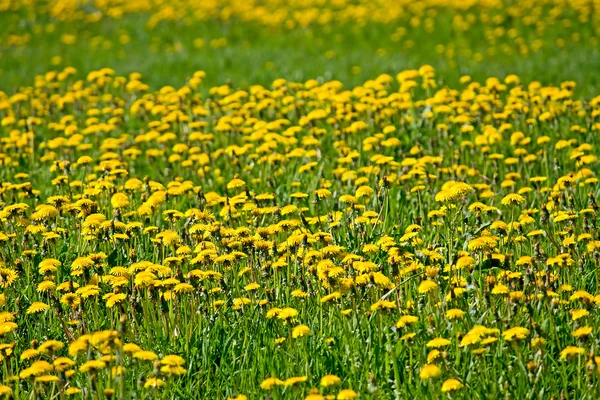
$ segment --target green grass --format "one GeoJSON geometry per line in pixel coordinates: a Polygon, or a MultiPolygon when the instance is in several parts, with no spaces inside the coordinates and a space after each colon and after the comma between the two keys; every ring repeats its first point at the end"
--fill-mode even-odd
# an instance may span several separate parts
{"type": "MultiPolygon", "coordinates": [[[[33,35],[26,46],[0,47],[1,88],[9,91],[31,83],[31,77],[62,66],[75,66],[81,73],[109,66],[121,74],[141,72],[153,89],[166,85],[181,86],[194,70],[205,70],[208,75],[206,82],[208,87],[230,82],[238,88],[256,84],[268,86],[273,80],[283,77],[289,80],[302,81],[314,78],[325,80],[337,79],[352,87],[383,73],[395,75],[399,71],[429,64],[435,67],[444,83],[455,84],[462,75],[471,75],[480,82],[491,76],[502,77],[515,73],[525,81],[538,80],[545,84],[574,80],[580,85],[579,95],[596,94],[600,81],[596,72],[600,66],[600,55],[595,40],[589,41],[594,32],[592,27],[584,23],[571,30],[554,26],[540,37],[545,45],[538,51],[523,55],[516,53],[513,41],[505,35],[492,41],[485,38],[486,25],[480,23],[464,33],[454,31],[451,24],[453,13],[446,11],[436,17],[435,32],[428,32],[422,27],[411,29],[401,39],[392,40],[393,34],[403,23],[389,24],[374,23],[363,26],[336,25],[314,26],[302,29],[266,28],[255,23],[202,21],[190,24],[163,22],[151,31],[146,25],[147,15],[127,15],[119,20],[106,19],[90,24],[81,22],[53,23],[54,31],[47,33],[48,18],[39,17],[35,22],[23,23],[19,15],[0,14],[0,35],[13,33],[33,35]],[[584,39],[560,47],[555,44],[556,38],[568,37],[572,30],[580,33],[584,39]],[[66,45],[59,40],[63,34],[76,35],[76,44],[66,45]],[[210,41],[226,37],[227,45],[221,48],[211,48],[210,41]],[[435,49],[440,44],[454,48],[453,54],[440,54],[435,49]],[[193,47],[197,37],[205,41],[203,48],[193,47]],[[131,40],[123,46],[119,41],[124,32],[131,40]],[[54,56],[60,56],[62,62],[56,67],[51,62],[54,56]],[[474,60],[474,53],[482,53],[483,60],[474,60]],[[325,54],[333,50],[331,59],[325,54]]],[[[519,28],[519,21],[508,21],[498,25],[504,29],[519,28]]],[[[537,38],[535,34],[523,39],[530,43],[537,38]]]]}
{"type": "MultiPolygon", "coordinates": [[[[304,29],[268,28],[256,22],[225,21],[164,22],[149,30],[148,15],[132,14],[93,23],[55,20],[32,9],[0,13],[0,82],[0,141],[0,399],[9,389],[17,399],[64,399],[72,387],[79,399],[226,399],[245,394],[250,399],[344,398],[342,389],[353,389],[363,399],[534,398],[597,399],[600,393],[600,321],[598,139],[600,104],[590,99],[598,94],[600,59],[593,22],[564,24],[578,19],[569,7],[552,20],[547,6],[538,21],[549,22],[541,34],[518,18],[486,23],[477,20],[467,32],[453,29],[454,12],[442,8],[432,19],[436,29],[410,28],[409,15],[389,23],[313,25],[304,29]],[[150,91],[129,90],[112,74],[76,83],[101,67],[112,67],[118,76],[140,71],[150,91]],[[530,48],[539,39],[541,48],[523,55],[505,34],[492,39],[490,33],[513,28],[530,48]],[[426,64],[433,66],[436,74],[424,67],[414,76],[415,88],[404,92],[395,75],[426,64]],[[48,74],[32,91],[35,75],[74,66],[78,73],[61,81],[48,74]],[[182,356],[182,369],[173,374],[162,369],[167,355],[182,356]],[[155,353],[156,360],[137,359],[148,353],[128,353],[125,342],[155,353]],[[440,377],[419,376],[426,364],[438,365],[440,377]],[[187,80],[199,69],[208,73],[199,88],[187,80]],[[69,374],[53,364],[59,356],[73,361],[69,374]],[[96,359],[107,363],[91,374],[81,367],[96,359]],[[25,45],[10,44],[9,36],[32,34],[25,45]],[[301,324],[311,329],[307,336],[294,338],[292,329],[301,324]],[[326,388],[321,379],[333,373],[341,382],[326,388]],[[450,378],[464,386],[454,391],[442,390],[450,378]],[[163,388],[143,388],[155,377],[164,380],[163,388]],[[298,316],[283,318],[278,308],[294,308],[298,316]],[[306,381],[285,387],[283,380],[306,376],[306,381]],[[272,388],[261,387],[270,376],[282,380],[272,388]],[[225,37],[228,45],[214,49],[209,42],[225,37]],[[45,303],[47,311],[31,312],[33,302],[45,303]],[[340,79],[352,95],[328,83],[340,79]],[[576,81],[577,87],[557,89],[563,81],[576,81]],[[517,74],[521,81],[502,83],[508,74],[517,74]],[[111,375],[112,367],[126,368],[120,378],[111,375]],[[75,35],[75,44],[62,43],[64,34],[75,35]],[[54,350],[43,349],[50,339],[59,341],[54,350]],[[459,81],[466,74],[483,85],[459,81]],[[387,72],[394,79],[373,81],[387,72]],[[289,82],[270,88],[275,78],[289,82]],[[169,84],[182,91],[159,90],[169,84]],[[448,310],[465,314],[451,319],[448,310]],[[126,295],[112,305],[113,295],[126,295]],[[523,328],[515,339],[512,328],[523,328]]],[[[478,6],[459,14],[478,13],[478,6]]]]}

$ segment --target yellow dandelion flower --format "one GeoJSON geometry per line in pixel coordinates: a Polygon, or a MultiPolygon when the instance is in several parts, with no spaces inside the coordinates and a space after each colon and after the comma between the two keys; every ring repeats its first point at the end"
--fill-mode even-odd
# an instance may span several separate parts
{"type": "Polygon", "coordinates": [[[572,332],[572,335],[576,338],[581,338],[589,336],[592,332],[592,328],[588,326],[583,326],[585,327],[581,327],[572,332]]]}
{"type": "Polygon", "coordinates": [[[91,360],[86,362],[80,366],[79,371],[85,373],[95,373],[105,368],[107,364],[103,361],[99,360],[91,360]]]}
{"type": "Polygon", "coordinates": [[[151,361],[159,359],[157,354],[151,351],[146,350],[142,350],[134,353],[133,354],[133,358],[134,358],[145,361],[151,361]]]}
{"type": "Polygon", "coordinates": [[[575,346],[567,346],[561,351],[560,356],[561,360],[566,360],[574,356],[577,356],[585,354],[585,349],[581,347],[575,346]]]}
{"type": "Polygon", "coordinates": [[[1,384],[0,385],[0,396],[4,396],[5,398],[9,398],[12,394],[12,389],[8,386],[1,384]]]}
{"type": "Polygon", "coordinates": [[[274,388],[275,386],[279,386],[284,385],[284,381],[281,380],[275,377],[269,377],[271,378],[267,378],[261,382],[260,387],[265,390],[270,390],[274,388]]]}
{"type": "Polygon", "coordinates": [[[458,309],[451,309],[446,312],[446,318],[448,318],[450,320],[458,319],[462,319],[465,314],[466,313],[462,310],[458,309]]]}
{"type": "Polygon", "coordinates": [[[46,311],[50,309],[50,306],[42,302],[33,302],[28,308],[26,312],[26,314],[32,314],[41,312],[46,311]]]}
{"type": "Polygon", "coordinates": [[[519,194],[513,193],[507,195],[501,200],[501,204],[507,206],[515,205],[519,205],[525,202],[525,198],[519,194]]]}
{"type": "Polygon", "coordinates": [[[310,335],[311,331],[309,327],[305,325],[301,324],[293,328],[292,333],[292,337],[294,338],[298,338],[310,335]]]}
{"type": "Polygon", "coordinates": [[[439,286],[434,281],[428,280],[423,280],[419,285],[418,289],[417,289],[419,293],[424,294],[425,294],[437,288],[439,286]]]}
{"type": "Polygon", "coordinates": [[[326,388],[327,387],[335,386],[341,383],[341,379],[335,375],[333,375],[329,374],[322,377],[320,383],[321,386],[326,388]]]}
{"type": "Polygon", "coordinates": [[[112,196],[111,200],[111,204],[113,208],[118,209],[123,209],[129,207],[130,203],[129,199],[127,195],[123,193],[117,193],[112,196]]]}
{"type": "Polygon", "coordinates": [[[165,381],[159,378],[155,377],[149,377],[144,384],[144,388],[160,388],[164,386],[166,384],[165,381]]]}
{"type": "Polygon", "coordinates": [[[444,338],[434,338],[427,343],[426,346],[430,348],[438,348],[447,346],[453,343],[449,340],[444,338]]]}
{"type": "Polygon", "coordinates": [[[297,377],[293,377],[286,379],[283,383],[283,385],[287,387],[297,385],[297,384],[306,382],[308,379],[308,377],[306,376],[301,376],[297,377]]]}
{"type": "Polygon", "coordinates": [[[571,316],[573,321],[574,321],[587,316],[590,314],[588,310],[584,309],[578,309],[576,310],[571,310],[571,316]]]}
{"type": "Polygon", "coordinates": [[[530,332],[527,328],[519,327],[514,327],[507,330],[502,333],[503,338],[507,341],[520,340],[524,339],[528,336],[530,332]]]}
{"type": "Polygon", "coordinates": [[[342,389],[338,394],[336,398],[338,400],[350,400],[355,399],[359,396],[358,395],[354,390],[350,389],[342,389]]]}
{"type": "Polygon", "coordinates": [[[404,315],[399,319],[395,325],[398,328],[402,328],[409,324],[413,324],[417,322],[418,322],[419,318],[416,316],[408,315],[404,315]]]}
{"type": "Polygon", "coordinates": [[[380,300],[370,306],[371,311],[382,310],[390,310],[396,308],[396,304],[394,302],[385,300],[380,300]]]}
{"type": "Polygon", "coordinates": [[[339,299],[341,297],[341,293],[337,292],[335,292],[328,295],[322,297],[320,301],[322,302],[320,303],[325,303],[339,299]]]}
{"type": "Polygon", "coordinates": [[[420,379],[425,380],[436,378],[440,376],[442,372],[441,370],[437,365],[433,364],[427,364],[422,367],[419,375],[420,379]]]}
{"type": "Polygon", "coordinates": [[[452,392],[461,389],[464,385],[459,381],[456,379],[451,379],[453,378],[445,380],[442,385],[441,390],[444,393],[452,392]]]}

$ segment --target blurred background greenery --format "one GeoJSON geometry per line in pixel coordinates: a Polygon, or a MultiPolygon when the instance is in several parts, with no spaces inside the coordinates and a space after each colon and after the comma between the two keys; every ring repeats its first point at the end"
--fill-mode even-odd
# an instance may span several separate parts
{"type": "Polygon", "coordinates": [[[558,83],[565,80],[577,80],[579,96],[598,93],[600,63],[597,22],[591,1],[573,2],[545,1],[528,4],[504,0],[484,2],[486,6],[474,6],[468,2],[445,2],[424,1],[416,6],[406,1],[393,2],[380,0],[369,3],[348,0],[326,1],[309,0],[289,2],[285,5],[277,0],[242,2],[237,0],[200,2],[181,0],[169,2],[73,1],[48,2],[36,0],[21,1],[1,0],[0,8],[0,90],[11,91],[20,86],[33,84],[33,75],[72,66],[82,73],[105,67],[114,68],[120,75],[139,71],[151,88],[167,85],[181,86],[197,69],[206,71],[205,87],[231,82],[234,86],[243,87],[253,84],[269,85],[277,77],[302,82],[310,78],[337,79],[352,87],[383,73],[394,74],[404,69],[431,64],[443,81],[453,85],[462,75],[470,75],[477,80],[516,74],[524,81],[539,80],[543,83],[558,83]]]}

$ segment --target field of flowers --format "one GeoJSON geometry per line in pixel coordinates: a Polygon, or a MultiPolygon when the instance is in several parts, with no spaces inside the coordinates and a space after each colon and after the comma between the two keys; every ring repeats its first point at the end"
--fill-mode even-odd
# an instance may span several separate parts
{"type": "Polygon", "coordinates": [[[154,0],[0,0],[0,398],[29,399],[495,399],[596,399],[600,397],[600,197],[596,140],[600,129],[600,2],[589,0],[547,0],[528,3],[505,0],[426,1],[354,0],[154,0]]]}

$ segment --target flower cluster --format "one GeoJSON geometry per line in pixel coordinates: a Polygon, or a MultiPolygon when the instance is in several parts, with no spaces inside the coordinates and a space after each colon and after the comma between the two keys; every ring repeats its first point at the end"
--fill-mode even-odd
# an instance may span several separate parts
{"type": "Polygon", "coordinates": [[[1,394],[12,394],[123,396],[142,387],[154,396],[257,397],[352,399],[361,394],[436,397],[478,391],[490,397],[528,397],[569,392],[576,396],[599,390],[598,311],[600,304],[597,154],[595,139],[600,129],[600,97],[582,101],[574,95],[574,81],[548,87],[538,82],[521,83],[519,77],[490,78],[481,84],[464,75],[460,88],[445,87],[429,65],[392,76],[385,73],[351,89],[338,82],[276,80],[268,87],[256,85],[244,90],[224,85],[203,90],[204,71],[196,71],[183,86],[150,90],[139,73],[121,76],[109,68],[90,72],[84,80],[76,80],[74,68],[47,73],[14,93],[0,93],[0,255],[0,340],[1,394]]]}

